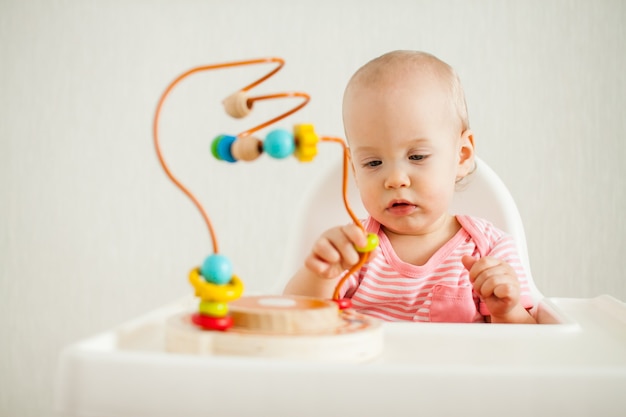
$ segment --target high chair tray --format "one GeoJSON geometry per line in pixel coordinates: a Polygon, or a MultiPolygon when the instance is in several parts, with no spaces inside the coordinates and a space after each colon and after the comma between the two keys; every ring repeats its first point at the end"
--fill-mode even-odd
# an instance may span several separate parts
{"type": "Polygon", "coordinates": [[[230,356],[202,356],[169,353],[164,350],[164,329],[167,318],[193,308],[193,300],[185,299],[159,309],[112,330],[67,347],[61,354],[55,398],[58,415],[71,417],[252,416],[304,416],[481,415],[530,416],[534,415],[601,416],[623,416],[626,411],[626,305],[608,295],[590,299],[551,298],[542,300],[538,313],[542,325],[384,323],[384,350],[378,358],[362,364],[230,356]]]}

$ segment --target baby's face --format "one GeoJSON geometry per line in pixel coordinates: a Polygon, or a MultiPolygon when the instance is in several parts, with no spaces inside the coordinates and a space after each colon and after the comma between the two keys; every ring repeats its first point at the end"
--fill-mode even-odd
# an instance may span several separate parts
{"type": "Polygon", "coordinates": [[[370,215],[380,222],[388,233],[419,235],[429,233],[449,219],[448,210],[454,192],[456,179],[464,174],[461,164],[464,139],[460,121],[455,117],[449,97],[444,91],[433,83],[415,81],[397,80],[378,87],[353,86],[346,95],[344,102],[344,123],[351,154],[356,179],[363,203],[370,215]]]}

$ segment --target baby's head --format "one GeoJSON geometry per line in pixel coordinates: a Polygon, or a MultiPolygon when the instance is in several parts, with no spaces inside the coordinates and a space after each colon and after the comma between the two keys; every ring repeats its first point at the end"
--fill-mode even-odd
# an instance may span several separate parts
{"type": "MultiPolygon", "coordinates": [[[[446,112],[441,114],[442,118],[447,116],[447,123],[451,126],[456,126],[459,132],[469,129],[468,113],[463,89],[458,76],[452,67],[431,54],[419,51],[405,51],[401,50],[387,53],[370,61],[360,68],[351,78],[344,93],[344,123],[351,120],[353,99],[358,100],[361,93],[365,90],[376,90],[382,94],[398,90],[403,90],[408,94],[419,93],[415,88],[426,85],[438,90],[441,95],[439,98],[447,101],[446,112]]],[[[350,133],[346,132],[349,142],[350,133]]],[[[347,122],[346,129],[350,126],[347,122]]]]}
{"type": "MultiPolygon", "coordinates": [[[[358,70],[349,81],[344,94],[343,117],[346,136],[349,144],[356,179],[364,205],[370,214],[382,224],[401,231],[408,228],[416,232],[434,222],[447,212],[457,182],[470,173],[474,165],[473,137],[469,125],[463,90],[455,71],[446,63],[427,53],[410,51],[394,51],[372,60],[358,70]],[[404,200],[420,214],[407,216],[390,215],[390,206],[398,199],[404,200]],[[410,228],[406,221],[412,222],[410,228]]],[[[411,207],[398,207],[396,214],[405,209],[410,213],[411,207]]]]}

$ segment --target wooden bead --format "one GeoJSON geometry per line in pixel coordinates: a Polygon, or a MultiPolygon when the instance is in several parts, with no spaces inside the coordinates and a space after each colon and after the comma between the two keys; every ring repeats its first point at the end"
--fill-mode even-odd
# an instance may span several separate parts
{"type": "Polygon", "coordinates": [[[263,147],[261,140],[257,138],[249,136],[245,136],[237,139],[232,145],[231,152],[234,158],[238,160],[248,161],[252,161],[256,159],[261,155],[263,147]]]}
{"type": "Polygon", "coordinates": [[[248,104],[248,97],[246,93],[242,91],[238,91],[221,101],[227,114],[234,118],[242,118],[246,116],[251,112],[251,108],[248,104]]]}

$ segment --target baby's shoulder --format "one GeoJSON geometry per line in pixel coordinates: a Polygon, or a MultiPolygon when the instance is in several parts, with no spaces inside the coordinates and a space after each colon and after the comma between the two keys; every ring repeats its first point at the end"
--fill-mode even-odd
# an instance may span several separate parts
{"type": "Polygon", "coordinates": [[[489,232],[504,233],[488,220],[482,218],[469,215],[456,215],[457,220],[458,220],[462,227],[474,228],[482,232],[489,232]]]}
{"type": "Polygon", "coordinates": [[[484,245],[491,247],[497,242],[504,238],[508,235],[489,221],[482,218],[466,215],[457,215],[456,217],[461,226],[479,245],[479,246],[484,245]]]}

